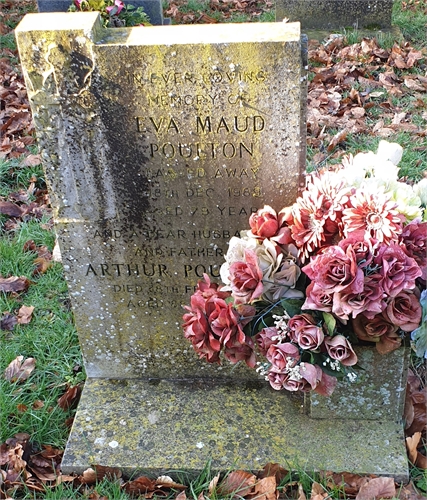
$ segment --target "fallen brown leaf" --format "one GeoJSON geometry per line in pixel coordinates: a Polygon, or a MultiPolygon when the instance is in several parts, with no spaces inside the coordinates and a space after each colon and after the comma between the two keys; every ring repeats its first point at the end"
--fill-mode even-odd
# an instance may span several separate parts
{"type": "Polygon", "coordinates": [[[214,477],[210,482],[208,488],[208,495],[211,496],[213,492],[216,488],[220,477],[220,473],[214,476],[214,477]]]}
{"type": "Polygon", "coordinates": [[[252,473],[245,471],[241,470],[237,470],[231,472],[222,480],[219,486],[217,491],[219,495],[223,495],[225,496],[234,493],[240,497],[243,497],[251,492],[256,481],[256,477],[252,473]]]}
{"type": "Polygon", "coordinates": [[[35,358],[28,358],[23,362],[24,356],[17,356],[8,366],[5,371],[4,375],[6,379],[10,382],[21,382],[27,379],[31,374],[35,367],[36,362],[35,358]]]}
{"type": "Polygon", "coordinates": [[[318,483],[313,481],[311,493],[310,500],[322,500],[329,496],[327,492],[326,493],[325,488],[318,483]]]}
{"type": "Polygon", "coordinates": [[[267,476],[257,481],[254,486],[254,491],[250,494],[245,497],[249,500],[277,500],[279,493],[277,489],[276,476],[267,476]]]}
{"type": "Polygon", "coordinates": [[[280,466],[278,463],[271,463],[269,462],[264,466],[262,470],[258,475],[259,478],[269,477],[274,475],[276,479],[276,484],[280,484],[285,477],[289,474],[289,471],[280,466]]]}
{"type": "Polygon", "coordinates": [[[3,330],[12,331],[14,327],[18,322],[18,320],[16,316],[7,312],[6,312],[2,318],[0,322],[0,329],[3,330]]]}
{"type": "Polygon", "coordinates": [[[22,305],[18,312],[17,318],[17,322],[20,324],[29,324],[32,318],[32,314],[34,310],[34,306],[28,306],[22,305]]]}
{"type": "Polygon", "coordinates": [[[298,500],[307,500],[305,493],[301,484],[299,484],[298,487],[298,500]]]}
{"type": "Polygon", "coordinates": [[[0,201],[0,213],[13,217],[19,217],[23,214],[24,210],[19,206],[9,201],[0,201]]]}
{"type": "Polygon", "coordinates": [[[0,292],[6,292],[4,293],[13,292],[19,292],[27,290],[31,282],[24,276],[19,277],[13,276],[8,278],[4,278],[0,277],[0,292]]]}
{"type": "Polygon", "coordinates": [[[22,163],[23,166],[36,166],[40,164],[41,162],[41,157],[39,154],[35,155],[33,154],[29,154],[31,155],[26,156],[22,163]]]}
{"type": "Polygon", "coordinates": [[[378,500],[384,498],[393,498],[396,493],[395,483],[393,478],[387,477],[378,477],[372,479],[368,482],[363,485],[362,486],[356,496],[356,500],[378,500]]]}
{"type": "Polygon", "coordinates": [[[80,398],[81,393],[82,389],[80,385],[75,386],[69,386],[64,394],[59,398],[57,402],[59,407],[64,410],[67,410],[71,408],[76,407],[80,398]]]}

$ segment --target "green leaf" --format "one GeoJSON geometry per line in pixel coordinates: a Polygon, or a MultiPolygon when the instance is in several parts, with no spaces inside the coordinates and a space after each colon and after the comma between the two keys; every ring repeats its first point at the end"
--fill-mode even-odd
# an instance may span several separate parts
{"type": "Polygon", "coordinates": [[[301,306],[303,305],[304,301],[300,299],[284,299],[281,301],[281,305],[285,311],[289,314],[290,318],[298,314],[301,314],[301,306]]]}
{"type": "Polygon", "coordinates": [[[336,326],[336,320],[332,314],[325,312],[323,312],[323,318],[327,328],[328,333],[331,337],[334,334],[336,326]]]}

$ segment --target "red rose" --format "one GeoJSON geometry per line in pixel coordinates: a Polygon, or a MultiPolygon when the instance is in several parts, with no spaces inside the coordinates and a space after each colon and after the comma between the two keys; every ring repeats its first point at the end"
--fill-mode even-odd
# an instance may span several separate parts
{"type": "Polygon", "coordinates": [[[251,338],[246,336],[243,344],[236,342],[234,345],[225,347],[224,351],[224,355],[230,362],[234,364],[240,361],[244,361],[248,367],[253,368],[256,366],[256,358],[254,350],[254,344],[251,338]]]}
{"type": "Polygon", "coordinates": [[[289,391],[295,392],[296,391],[308,392],[309,391],[314,390],[322,378],[322,371],[318,365],[313,365],[309,363],[303,362],[298,365],[298,375],[291,375],[285,378],[283,384],[283,388],[289,391]]]}
{"type": "Polygon", "coordinates": [[[283,389],[285,380],[288,375],[286,373],[279,370],[275,369],[271,367],[267,374],[267,378],[272,388],[276,390],[280,390],[283,389]]]}
{"type": "Polygon", "coordinates": [[[307,310],[305,309],[329,312],[333,311],[332,310],[333,302],[333,294],[325,291],[322,287],[317,285],[315,282],[311,282],[306,289],[306,300],[300,309],[307,310]]]}
{"type": "Polygon", "coordinates": [[[220,363],[219,354],[221,348],[221,344],[218,336],[214,334],[207,319],[206,312],[206,300],[199,294],[194,294],[191,298],[191,307],[185,306],[188,311],[183,317],[184,322],[183,327],[184,331],[184,335],[192,344],[194,349],[200,358],[204,358],[211,363],[220,363]]]}
{"type": "Polygon", "coordinates": [[[258,236],[262,238],[269,238],[275,236],[279,228],[279,224],[277,215],[276,211],[269,206],[264,206],[264,208],[259,210],[255,213],[250,215],[249,222],[253,235],[258,236]]]}
{"type": "Polygon", "coordinates": [[[214,299],[207,302],[206,307],[206,311],[208,319],[208,323],[210,324],[212,331],[224,346],[233,346],[236,342],[243,344],[245,340],[245,336],[240,321],[240,316],[231,303],[228,304],[221,299],[214,299]]]}

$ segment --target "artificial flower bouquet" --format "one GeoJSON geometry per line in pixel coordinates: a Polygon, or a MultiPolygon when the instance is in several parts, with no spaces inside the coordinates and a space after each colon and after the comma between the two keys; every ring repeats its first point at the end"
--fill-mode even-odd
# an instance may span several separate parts
{"type": "Polygon", "coordinates": [[[427,178],[412,186],[398,180],[398,166],[403,149],[397,144],[381,141],[377,152],[360,153],[346,158],[340,166],[308,175],[305,189],[293,205],[277,212],[267,205],[250,216],[250,229],[231,239],[220,273],[222,285],[212,283],[207,276],[199,283],[183,318],[184,335],[191,343],[196,353],[210,363],[221,363],[223,357],[232,363],[243,361],[267,380],[274,389],[305,392],[313,390],[322,395],[331,395],[340,377],[356,382],[360,368],[354,348],[355,343],[373,342],[380,354],[387,354],[400,346],[403,338],[412,332],[413,345],[418,355],[427,357],[426,293],[427,263],[427,224],[426,220],[427,178]]]}
{"type": "Polygon", "coordinates": [[[121,0],[73,0],[73,1],[69,8],[69,12],[88,12],[99,11],[103,22],[104,26],[109,28],[120,27],[147,26],[151,26],[149,18],[142,7],[136,7],[121,0]]]}

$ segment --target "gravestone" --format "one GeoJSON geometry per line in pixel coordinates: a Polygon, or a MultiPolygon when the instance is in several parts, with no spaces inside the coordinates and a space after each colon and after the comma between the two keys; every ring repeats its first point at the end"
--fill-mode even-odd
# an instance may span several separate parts
{"type": "Polygon", "coordinates": [[[276,21],[282,21],[285,17],[291,22],[299,21],[303,30],[329,30],[352,29],[389,29],[391,26],[391,19],[393,0],[276,0],[276,21]]]}
{"type": "Polygon", "coordinates": [[[305,162],[306,58],[305,38],[301,38],[299,24],[269,23],[163,27],[104,30],[95,13],[27,15],[15,31],[52,199],[56,227],[88,376],[62,464],[63,472],[80,472],[93,463],[119,467],[129,474],[136,471],[201,470],[210,459],[215,469],[234,467],[257,470],[270,460],[309,468],[390,474],[401,480],[408,476],[401,424],[390,418],[375,426],[371,420],[337,419],[331,427],[329,418],[317,420],[304,414],[302,401],[274,391],[253,371],[241,366],[211,366],[198,359],[183,336],[181,327],[183,308],[204,272],[212,279],[218,278],[229,238],[248,226],[249,214],[266,204],[279,208],[294,201],[302,185],[305,162]]]}
{"type": "MultiPolygon", "coordinates": [[[[142,7],[153,25],[159,25],[170,24],[170,19],[163,17],[163,9],[161,0],[126,0],[125,3],[132,5],[135,7],[142,7]]],[[[73,0],[37,0],[38,11],[41,13],[50,12],[67,12],[73,0]]]]}

